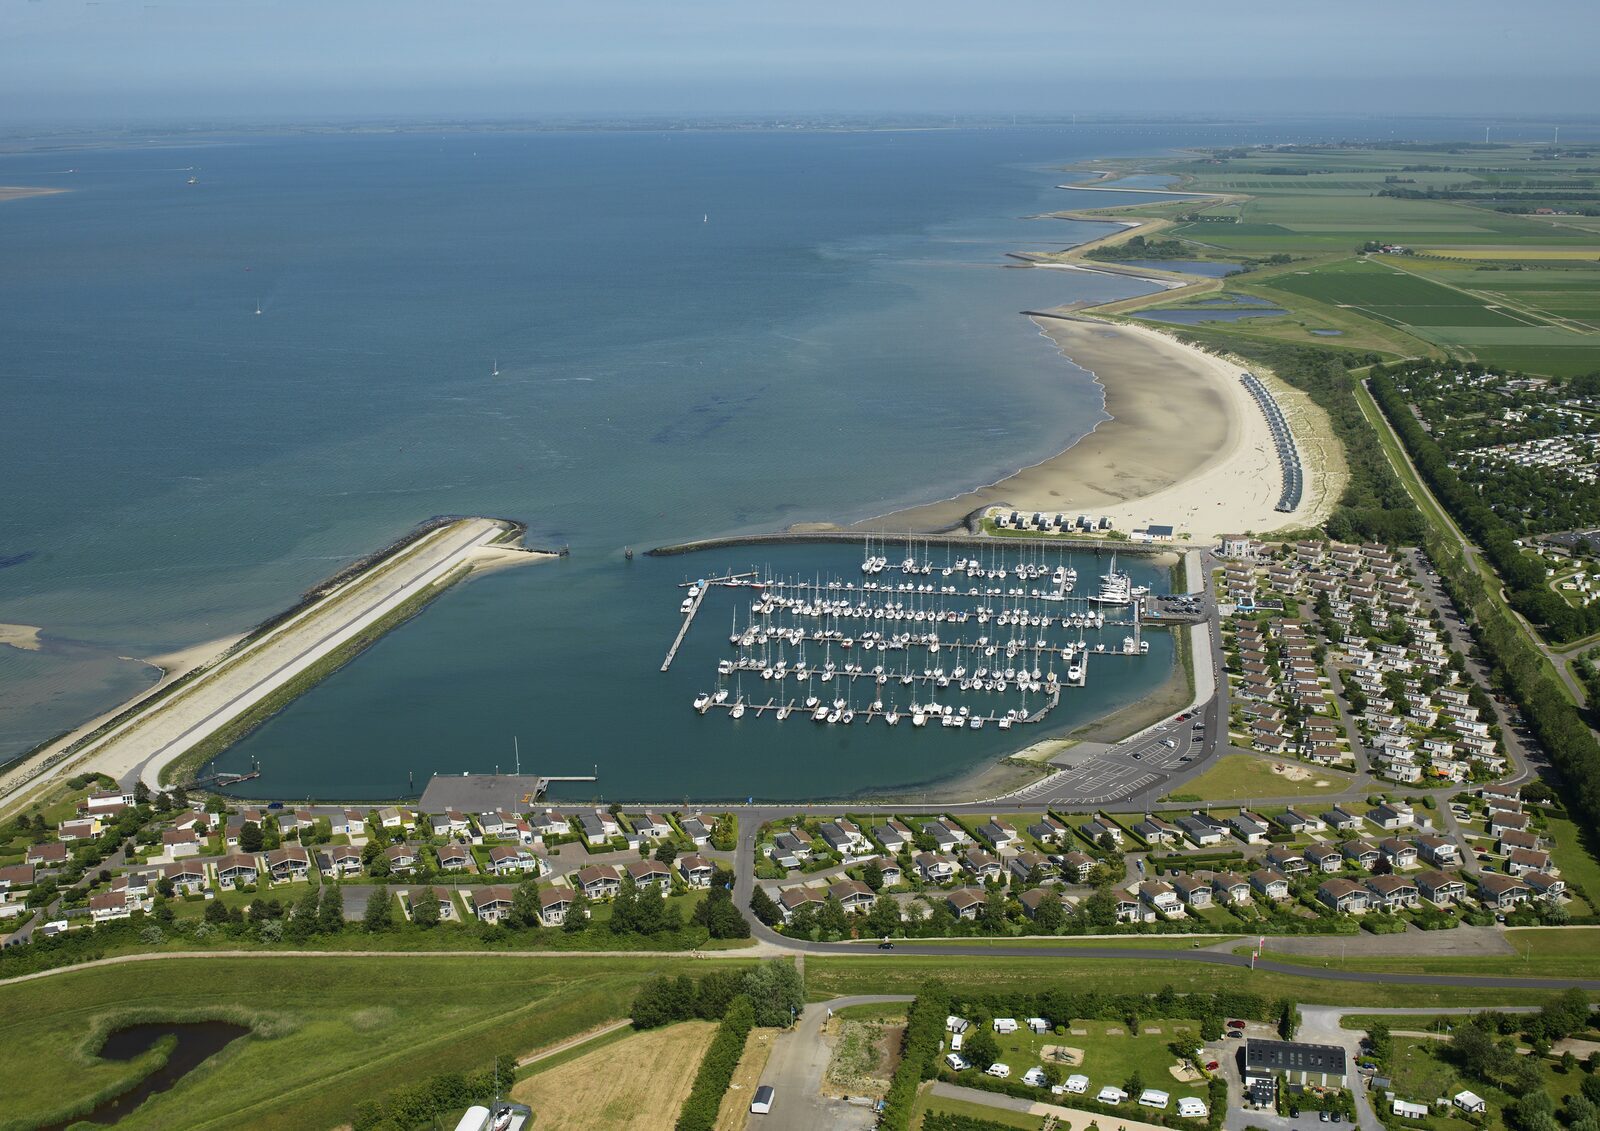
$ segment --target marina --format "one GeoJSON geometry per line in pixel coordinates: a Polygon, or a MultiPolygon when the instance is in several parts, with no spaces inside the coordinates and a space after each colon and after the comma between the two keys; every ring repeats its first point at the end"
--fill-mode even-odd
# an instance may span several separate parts
{"type": "Polygon", "coordinates": [[[755,570],[685,582],[681,625],[661,668],[667,671],[713,589],[731,592],[729,655],[716,660],[714,689],[698,691],[690,704],[696,713],[787,720],[798,714],[824,726],[862,724],[978,730],[1040,723],[1059,705],[1064,690],[1087,687],[1091,658],[1146,656],[1142,611],[1149,590],[1118,567],[1115,552],[1092,593],[1077,594],[1079,573],[1066,554],[1038,547],[963,549],[960,556],[946,543],[942,564],[930,544],[908,537],[900,563],[891,566],[888,540],[864,541],[859,580],[840,575],[807,579],[755,570]]]}

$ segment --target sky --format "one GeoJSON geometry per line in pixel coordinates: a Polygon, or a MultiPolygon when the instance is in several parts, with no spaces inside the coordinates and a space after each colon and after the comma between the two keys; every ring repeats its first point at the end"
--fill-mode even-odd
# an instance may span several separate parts
{"type": "Polygon", "coordinates": [[[1600,70],[1593,62],[1600,8],[1590,0],[1229,0],[1213,5],[1186,0],[1098,1],[807,0],[803,3],[705,0],[0,0],[0,120],[9,123],[338,119],[387,116],[554,117],[571,115],[887,113],[988,114],[1368,114],[1552,115],[1587,112],[1600,105],[1600,70]]]}

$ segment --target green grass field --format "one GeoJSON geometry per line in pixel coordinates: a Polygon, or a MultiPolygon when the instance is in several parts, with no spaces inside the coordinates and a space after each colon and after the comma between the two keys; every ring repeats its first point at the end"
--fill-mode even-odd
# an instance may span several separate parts
{"type": "Polygon", "coordinates": [[[1297,770],[1305,770],[1308,776],[1294,780],[1282,773],[1274,773],[1268,760],[1243,755],[1226,755],[1214,767],[1198,777],[1178,787],[1177,792],[1186,795],[1197,795],[1207,800],[1219,801],[1261,797],[1304,796],[1343,792],[1356,783],[1350,775],[1315,767],[1308,767],[1292,762],[1286,763],[1297,770]]]}
{"type": "Polygon", "coordinates": [[[346,1122],[355,1103],[439,1072],[483,1069],[496,1054],[525,1054],[624,1016],[638,985],[656,973],[700,973],[711,967],[706,961],[586,958],[532,960],[485,955],[466,958],[318,958],[177,960],[104,967],[0,987],[0,1038],[9,1048],[30,1050],[0,1063],[0,1093],[6,1097],[0,1128],[25,1128],[62,1116],[82,1098],[127,1087],[141,1075],[140,1066],[97,1061],[85,1047],[92,1034],[135,1020],[227,1019],[251,1024],[257,1032],[229,1046],[168,1092],[153,1097],[119,1125],[131,1128],[326,1128],[346,1122]]]}
{"type": "MultiPolygon", "coordinates": [[[[959,957],[840,957],[811,955],[806,964],[808,992],[816,997],[869,993],[916,993],[920,983],[930,977],[942,978],[953,986],[986,989],[1026,985],[1035,990],[1053,986],[1079,990],[1114,987],[1120,992],[1154,993],[1169,985],[1179,992],[1212,992],[1233,989],[1330,1005],[1431,1007],[1539,1004],[1554,996],[1556,991],[1417,985],[1371,985],[1321,979],[1317,969],[1308,967],[1304,976],[1188,962],[1164,962],[1156,955],[1135,960],[1027,958],[1009,956],[959,957]]],[[[1454,965],[1475,960],[1438,959],[1433,973],[1482,973],[1454,965]]],[[[1500,973],[1507,973],[1503,958],[1500,973]]]]}
{"type": "Polygon", "coordinates": [[[1043,1117],[1024,1114],[998,1107],[924,1093],[911,1120],[912,1131],[921,1131],[923,1115],[930,1113],[952,1114],[994,1123],[1021,1131],[1038,1131],[1043,1122],[1043,1117]]]}
{"type": "Polygon", "coordinates": [[[1192,1020],[1142,1019],[1139,1033],[1130,1033],[1122,1023],[1100,1021],[1074,1022],[1073,1027],[1086,1030],[1086,1035],[1033,1034],[1025,1029],[1009,1035],[995,1035],[1001,1051],[1000,1060],[1011,1068],[1013,1078],[1020,1078],[1028,1069],[1041,1064],[1044,1045],[1064,1045],[1084,1050],[1083,1065],[1062,1070],[1089,1076],[1092,1092],[1106,1085],[1122,1086],[1135,1071],[1141,1076],[1144,1086],[1167,1090],[1175,1096],[1204,1095],[1204,1084],[1181,1084],[1167,1071],[1176,1061],[1167,1045],[1184,1033],[1186,1045],[1198,1038],[1198,1024],[1192,1020]],[[1145,1029],[1159,1029],[1160,1033],[1145,1033],[1145,1029]]]}

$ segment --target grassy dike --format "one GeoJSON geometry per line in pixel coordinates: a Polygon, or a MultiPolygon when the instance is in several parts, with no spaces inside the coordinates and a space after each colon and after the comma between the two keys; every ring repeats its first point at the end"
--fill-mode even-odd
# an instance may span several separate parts
{"type": "Polygon", "coordinates": [[[432,602],[471,573],[470,565],[463,565],[422,592],[418,593],[261,700],[244,713],[213,733],[162,769],[160,779],[163,785],[173,785],[192,780],[206,764],[249,734],[291,703],[355,658],[385,635],[418,614],[432,602]]]}

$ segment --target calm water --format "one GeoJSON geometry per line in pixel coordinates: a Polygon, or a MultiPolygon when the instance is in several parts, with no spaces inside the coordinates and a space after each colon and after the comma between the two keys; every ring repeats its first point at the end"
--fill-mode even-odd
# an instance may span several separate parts
{"type": "MultiPolygon", "coordinates": [[[[660,588],[684,563],[619,565],[619,549],[821,518],[850,519],[957,493],[1059,451],[1101,418],[1099,388],[1055,353],[1020,310],[1142,293],[1147,285],[1118,276],[1005,269],[1005,251],[1060,247],[1109,229],[1030,216],[1119,197],[1059,191],[1059,165],[1092,155],[1357,132],[1345,123],[1304,127],[1079,128],[891,133],[497,133],[256,136],[199,145],[161,141],[0,156],[0,183],[66,186],[74,192],[0,205],[0,375],[7,443],[0,445],[0,620],[44,628],[41,652],[0,647],[0,755],[21,751],[147,684],[153,672],[130,660],[242,630],[350,560],[434,513],[496,514],[527,520],[532,544],[571,544],[570,561],[474,581],[253,738],[268,792],[392,793],[404,770],[486,765],[518,732],[545,763],[607,763],[607,790],[674,783],[723,793],[729,764],[777,752],[794,765],[822,748],[817,735],[752,747],[727,727],[716,733],[680,704],[695,671],[620,691],[617,673],[655,673],[676,605],[660,588]]],[[[908,745],[893,760],[842,755],[837,791],[938,776],[1000,745],[978,734],[932,759],[908,745]]],[[[812,776],[792,767],[766,780],[771,790],[809,788],[812,776]]]]}
{"type": "MultiPolygon", "coordinates": [[[[1172,638],[1152,631],[1146,657],[1091,656],[1088,687],[1066,690],[1045,724],[975,731],[857,721],[851,726],[821,726],[804,717],[696,715],[693,696],[716,687],[716,660],[735,655],[728,641],[736,602],[740,628],[749,623],[749,589],[712,589],[669,673],[658,670],[679,625],[680,582],[768,565],[780,577],[861,580],[859,546],[763,547],[587,565],[575,559],[484,576],[452,592],[229,751],[219,767],[240,772],[258,759],[264,776],[241,787],[249,796],[284,796],[286,781],[331,797],[358,799],[402,795],[437,771],[511,772],[515,735],[524,772],[588,775],[598,765],[599,783],[555,787],[553,797],[670,800],[682,798],[800,800],[931,783],[1056,731],[1080,724],[1159,687],[1172,669],[1172,638]]],[[[726,686],[759,704],[778,694],[773,684],[747,672],[726,686]]],[[[1165,593],[1168,575],[1140,558],[1122,558],[1134,581],[1165,593]]],[[[1078,592],[1091,592],[1110,561],[1080,553],[1078,592]]],[[[970,623],[941,630],[942,641],[1002,633],[970,623]]],[[[914,690],[894,683],[882,689],[884,702],[908,707],[914,690]]],[[[1084,640],[1119,647],[1126,630],[1109,625],[1084,640]]],[[[920,701],[960,702],[957,692],[916,686],[920,701]]],[[[864,708],[872,698],[864,681],[854,692],[855,707],[864,708]]],[[[817,695],[831,701],[840,685],[818,683],[817,695]]],[[[787,697],[805,699],[805,690],[789,680],[787,697]]],[[[823,652],[808,645],[810,663],[821,665],[823,652]]],[[[917,671],[928,662],[921,650],[911,658],[917,671]]],[[[835,648],[830,656],[841,665],[849,656],[835,648]]],[[[887,652],[886,668],[906,653],[887,652]]],[[[1003,711],[1016,702],[993,695],[1003,711]]]]}
{"type": "Polygon", "coordinates": [[[66,1122],[46,1126],[40,1131],[59,1131],[85,1123],[115,1125],[135,1110],[151,1096],[168,1090],[207,1059],[250,1032],[248,1027],[227,1022],[210,1021],[181,1023],[141,1023],[122,1027],[110,1033],[97,1055],[103,1060],[130,1061],[143,1054],[168,1037],[175,1037],[175,1044],[165,1063],[128,1091],[105,1101],[89,1112],[66,1122]]]}

